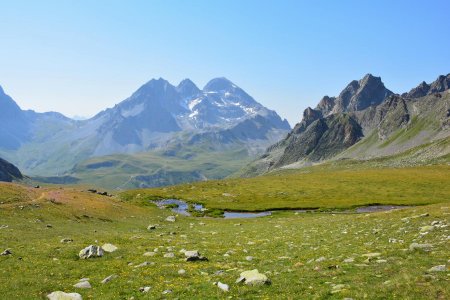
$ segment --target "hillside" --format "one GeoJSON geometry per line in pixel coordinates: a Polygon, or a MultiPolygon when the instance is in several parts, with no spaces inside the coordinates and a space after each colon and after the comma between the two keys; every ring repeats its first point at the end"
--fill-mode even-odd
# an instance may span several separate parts
{"type": "Polygon", "coordinates": [[[11,182],[15,179],[21,179],[24,177],[23,176],[18,168],[12,164],[0,158],[0,181],[7,182],[11,182]]]}
{"type": "MultiPolygon", "coordinates": [[[[369,74],[359,81],[353,81],[336,97],[325,96],[319,103],[315,109],[307,108],[304,112],[302,121],[296,125],[286,138],[268,148],[266,153],[239,172],[243,176],[253,176],[284,167],[292,168],[305,166],[335,159],[354,159],[363,160],[400,154],[418,146],[433,144],[450,136],[450,75],[440,77],[430,85],[423,83],[409,92],[401,95],[394,94],[384,86],[380,78],[369,74]]],[[[446,147],[435,153],[434,157],[444,156],[450,153],[449,143],[445,143],[446,147]]],[[[409,165],[408,160],[403,156],[403,165],[409,165]]],[[[429,151],[429,156],[434,154],[429,151]]]]}

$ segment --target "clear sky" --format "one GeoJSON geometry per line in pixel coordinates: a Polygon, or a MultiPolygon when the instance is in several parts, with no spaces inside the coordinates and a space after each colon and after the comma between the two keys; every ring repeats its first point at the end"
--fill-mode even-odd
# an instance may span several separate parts
{"type": "Polygon", "coordinates": [[[201,89],[211,78],[224,76],[240,86],[262,104],[276,111],[293,125],[300,120],[303,109],[316,105],[323,95],[336,95],[353,79],[360,79],[367,73],[381,76],[386,86],[395,92],[405,92],[423,80],[430,82],[440,74],[450,73],[450,0],[406,1],[345,1],[219,0],[166,0],[156,1],[68,0],[40,1],[0,0],[0,84],[23,108],[39,111],[59,111],[68,116],[90,116],[125,99],[140,86],[152,78],[162,77],[175,84],[185,78],[191,78],[201,89]]]}

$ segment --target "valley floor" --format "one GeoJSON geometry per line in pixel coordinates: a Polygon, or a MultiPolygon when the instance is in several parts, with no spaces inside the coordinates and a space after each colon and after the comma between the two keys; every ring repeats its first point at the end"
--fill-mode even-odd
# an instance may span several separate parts
{"type": "MultiPolygon", "coordinates": [[[[286,212],[277,212],[268,217],[248,219],[201,218],[178,216],[175,222],[165,221],[166,217],[172,214],[170,210],[162,210],[146,203],[122,200],[118,197],[107,197],[89,193],[76,188],[50,188],[32,189],[14,184],[0,184],[0,252],[10,248],[11,255],[0,256],[0,294],[2,299],[43,299],[52,291],[78,292],[86,299],[251,299],[395,299],[450,299],[449,249],[450,237],[450,199],[441,191],[444,198],[429,200],[437,203],[372,214],[326,214],[286,212]],[[119,249],[100,258],[83,260],[78,258],[79,251],[90,244],[101,245],[112,242],[119,249]],[[257,269],[271,280],[271,285],[249,286],[242,283],[235,283],[242,271],[257,269]],[[209,261],[186,262],[181,249],[200,251],[209,261]],[[72,286],[87,277],[93,288],[80,290],[72,286]],[[212,283],[220,281],[230,286],[230,292],[224,292],[212,283]],[[119,276],[104,285],[100,281],[113,274],[119,276]],[[151,287],[147,294],[138,290],[145,286],[151,287]],[[155,230],[146,230],[151,223],[157,225],[155,230]],[[73,239],[71,243],[61,243],[64,238],[73,239]]],[[[435,186],[424,184],[422,194],[431,193],[435,186]]],[[[406,200],[401,204],[414,204],[414,196],[406,200]]]]}

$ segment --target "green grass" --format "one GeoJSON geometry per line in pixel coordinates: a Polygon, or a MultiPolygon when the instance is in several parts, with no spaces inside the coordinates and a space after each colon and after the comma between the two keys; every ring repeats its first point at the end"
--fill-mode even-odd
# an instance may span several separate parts
{"type": "Polygon", "coordinates": [[[111,189],[118,189],[137,188],[142,184],[158,186],[161,185],[167,185],[198,180],[202,178],[215,179],[223,178],[235,172],[251,160],[246,151],[242,148],[223,151],[205,151],[194,147],[185,149],[172,155],[168,155],[161,151],[157,152],[150,152],[128,155],[112,155],[93,158],[83,162],[77,165],[71,174],[73,176],[80,179],[79,183],[95,185],[111,189]],[[144,179],[138,179],[138,176],[147,176],[150,178],[147,183],[144,179]],[[105,163],[110,165],[102,166],[105,163]]]}
{"type": "Polygon", "coordinates": [[[287,170],[253,178],[238,178],[215,181],[202,182],[152,189],[132,190],[121,193],[121,197],[128,200],[135,199],[140,200],[154,198],[176,198],[204,204],[208,208],[216,208],[228,210],[256,211],[260,210],[306,208],[344,208],[372,204],[420,205],[450,200],[450,166],[436,166],[430,167],[362,169],[356,164],[346,169],[329,165],[293,170],[287,170]]]}
{"type": "MultiPolygon", "coordinates": [[[[210,218],[178,217],[175,224],[163,221],[170,211],[158,209],[153,205],[137,205],[72,189],[44,188],[23,198],[22,203],[0,204],[0,225],[10,226],[0,230],[0,250],[10,248],[14,255],[0,257],[0,291],[2,299],[42,299],[52,291],[78,292],[86,299],[213,299],[347,299],[449,299],[448,271],[428,275],[427,270],[436,265],[448,265],[448,227],[436,228],[424,236],[419,233],[421,226],[430,225],[433,220],[449,224],[450,206],[449,202],[376,214],[318,214],[279,212],[269,217],[254,219],[229,220],[210,218]],[[78,251],[89,244],[112,243],[119,247],[118,251],[97,259],[81,260],[77,258],[78,251]],[[255,269],[267,275],[272,282],[271,286],[251,287],[235,283],[241,271],[255,269]],[[183,249],[198,250],[210,261],[194,263],[185,262],[179,251],[183,249]],[[434,244],[431,252],[409,251],[409,245],[414,242],[434,244]],[[92,289],[78,290],[72,286],[85,277],[90,278],[92,289]],[[219,281],[230,285],[230,293],[225,293],[212,284],[219,281]],[[369,261],[362,255],[375,252],[381,253],[379,259],[369,261]],[[118,274],[118,278],[105,285],[99,281],[112,274],[118,274]],[[133,267],[145,261],[154,262],[153,266],[138,268],[133,267]],[[163,254],[170,251],[166,247],[173,247],[174,258],[164,258],[163,254]],[[333,294],[332,285],[344,284],[345,288],[333,294]],[[143,286],[151,286],[150,293],[142,294],[138,289],[143,286]],[[159,249],[154,257],[144,257],[143,253],[159,249]],[[157,230],[149,231],[145,228],[150,224],[160,224],[157,230]],[[60,243],[61,238],[72,238],[74,243],[64,244],[60,243]],[[178,269],[185,269],[187,274],[179,275],[178,269]],[[254,256],[253,261],[246,261],[245,256],[254,256]],[[170,295],[161,294],[168,289],[173,290],[170,295]],[[344,263],[347,258],[353,258],[354,262],[344,263]],[[315,261],[322,256],[324,261],[315,261]],[[429,216],[416,217],[425,213],[429,216]]],[[[2,194],[17,194],[24,190],[21,186],[0,184],[2,194]]],[[[327,178],[344,182],[350,180],[343,172],[327,178]]],[[[301,176],[301,182],[308,181],[311,185],[316,177],[309,179],[301,176]]],[[[437,168],[435,175],[438,181],[443,169],[437,168]]],[[[430,188],[431,182],[417,190],[430,188]]],[[[350,178],[357,185],[363,181],[355,182],[355,175],[350,178]]],[[[275,199],[266,198],[265,202],[271,202],[275,199]]],[[[368,177],[366,183],[375,178],[368,177]]],[[[429,201],[435,201],[430,194],[429,201]]]]}
{"type": "Polygon", "coordinates": [[[419,118],[418,116],[414,116],[411,121],[406,128],[401,128],[396,131],[384,142],[380,146],[380,148],[384,148],[394,143],[404,143],[412,139],[416,136],[421,132],[433,127],[435,122],[433,119],[425,118],[419,118]]]}

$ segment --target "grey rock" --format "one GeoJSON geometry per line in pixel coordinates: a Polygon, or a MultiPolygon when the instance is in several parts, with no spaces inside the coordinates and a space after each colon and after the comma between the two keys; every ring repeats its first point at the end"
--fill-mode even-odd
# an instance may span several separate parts
{"type": "Polygon", "coordinates": [[[104,253],[103,249],[99,246],[93,245],[91,245],[83,249],[79,252],[79,257],[82,259],[94,258],[98,257],[102,257],[104,253]]]}
{"type": "Polygon", "coordinates": [[[114,274],[112,275],[111,275],[105,278],[100,282],[103,284],[105,284],[119,277],[118,275],[114,274]]]}
{"type": "Polygon", "coordinates": [[[195,250],[191,250],[193,251],[186,251],[184,252],[186,259],[186,261],[190,262],[195,261],[205,261],[209,260],[207,258],[200,255],[199,251],[195,250]]]}
{"type": "Polygon", "coordinates": [[[148,293],[150,291],[151,287],[147,286],[143,287],[142,287],[138,290],[141,291],[143,293],[148,293]]]}
{"type": "Polygon", "coordinates": [[[118,251],[118,247],[112,244],[108,243],[104,244],[101,248],[106,252],[111,253],[116,251],[117,249],[118,251]]]}
{"type": "Polygon", "coordinates": [[[165,253],[164,256],[166,258],[174,258],[175,257],[174,253],[165,253]]]}
{"type": "Polygon", "coordinates": [[[157,225],[150,225],[147,227],[147,231],[148,229],[149,231],[157,229],[157,225]]]}
{"type": "Polygon", "coordinates": [[[253,270],[245,271],[241,273],[239,278],[237,279],[236,283],[244,282],[248,285],[254,286],[268,284],[272,283],[269,280],[266,275],[262,274],[256,269],[253,270]]]}
{"type": "Polygon", "coordinates": [[[12,251],[9,249],[5,249],[0,255],[1,256],[3,256],[12,255],[12,251]]]}
{"type": "Polygon", "coordinates": [[[431,244],[427,244],[412,243],[409,247],[410,251],[414,251],[418,250],[425,251],[430,251],[433,247],[433,245],[431,244]]]}
{"type": "Polygon", "coordinates": [[[429,269],[428,272],[445,272],[447,270],[446,265],[438,265],[436,266],[435,266],[429,269]]]}
{"type": "Polygon", "coordinates": [[[75,288],[85,289],[89,289],[92,288],[91,283],[90,285],[89,281],[81,281],[74,285],[75,288]]]}
{"type": "Polygon", "coordinates": [[[69,238],[64,238],[59,241],[62,243],[69,243],[73,242],[73,239],[69,238]]]}
{"type": "Polygon", "coordinates": [[[76,293],[67,293],[60,291],[56,291],[47,295],[47,298],[50,300],[82,300],[82,296],[80,294],[76,293]]]}
{"type": "Polygon", "coordinates": [[[156,263],[152,262],[148,262],[146,261],[140,264],[135,266],[134,268],[138,268],[148,266],[152,265],[150,266],[152,266],[156,263]]]}
{"type": "Polygon", "coordinates": [[[169,222],[175,222],[176,221],[176,217],[174,216],[168,216],[165,220],[169,222]]]}
{"type": "Polygon", "coordinates": [[[218,282],[214,284],[218,286],[216,287],[219,287],[222,291],[227,292],[229,292],[229,285],[219,282],[218,282]]]}

